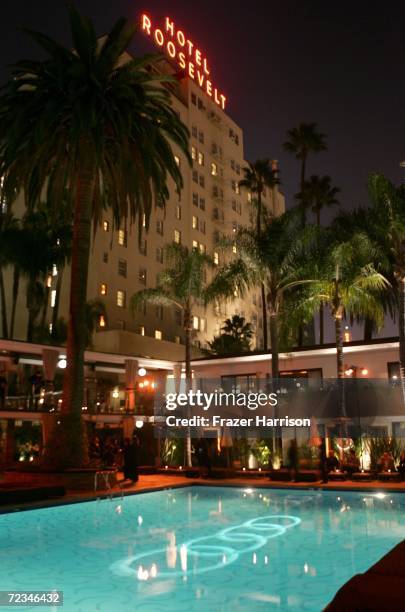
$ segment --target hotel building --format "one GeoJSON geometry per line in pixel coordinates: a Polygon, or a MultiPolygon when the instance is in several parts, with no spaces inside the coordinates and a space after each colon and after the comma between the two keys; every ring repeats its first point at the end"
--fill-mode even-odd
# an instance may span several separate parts
{"type": "MultiPolygon", "coordinates": [[[[173,241],[209,253],[217,266],[222,264],[225,255],[217,245],[223,236],[231,236],[240,226],[249,226],[253,220],[251,195],[239,187],[245,161],[242,129],[224,112],[225,97],[207,83],[200,88],[201,77],[187,64],[187,73],[179,68],[178,61],[172,57],[176,45],[191,43],[182,32],[175,31],[173,23],[168,20],[161,28],[152,29],[152,25],[145,35],[153,37],[158,47],[165,44],[168,58],[160,63],[159,70],[175,75],[177,81],[170,85],[173,107],[189,130],[192,168],[176,146],[174,151],[184,179],[184,186],[179,199],[173,185],[169,183],[170,197],[164,204],[158,202],[152,213],[148,230],[145,228],[139,241],[137,225],[114,227],[111,215],[107,211],[96,234],[91,248],[87,297],[91,300],[98,299],[105,303],[106,315],[100,317],[94,340],[94,348],[98,351],[159,358],[184,359],[184,335],[181,312],[174,308],[146,305],[133,316],[129,307],[131,296],[138,290],[156,286],[159,273],[165,268],[165,246],[173,241]]],[[[253,348],[260,348],[262,336],[262,321],[259,295],[254,294],[247,300],[236,300],[196,308],[193,318],[195,353],[218,333],[225,319],[234,314],[244,316],[253,326],[255,333],[253,348]]],[[[25,287],[21,285],[16,315],[15,340],[25,340],[28,316],[26,305],[25,287]]],[[[264,194],[264,203],[271,214],[278,215],[284,211],[284,197],[277,187],[264,194]]],[[[66,268],[63,273],[58,311],[58,316],[67,320],[70,270],[66,268]]],[[[50,324],[55,305],[59,271],[55,269],[49,279],[50,291],[47,320],[50,324]]],[[[9,300],[8,311],[11,310],[12,270],[6,274],[6,292],[9,300]]],[[[200,54],[201,68],[209,70],[207,62],[196,48],[193,56],[200,54]]],[[[17,201],[15,209],[16,214],[23,214],[23,205],[17,201]]],[[[179,51],[180,63],[187,53],[179,51]]]]}

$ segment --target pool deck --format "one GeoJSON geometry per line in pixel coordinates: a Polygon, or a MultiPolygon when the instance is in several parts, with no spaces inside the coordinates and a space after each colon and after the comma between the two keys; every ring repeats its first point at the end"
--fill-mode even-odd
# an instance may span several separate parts
{"type": "Polygon", "coordinates": [[[68,491],[64,497],[56,499],[50,499],[42,501],[0,506],[0,514],[12,512],[94,500],[96,499],[113,497],[118,499],[124,496],[150,492],[165,489],[179,488],[189,486],[239,487],[293,490],[323,490],[346,491],[381,491],[398,492],[405,493],[405,482],[381,482],[377,481],[363,482],[344,481],[323,483],[319,482],[308,483],[296,482],[275,482],[263,477],[259,478],[236,478],[226,479],[188,478],[182,475],[160,474],[140,475],[138,483],[128,486],[122,486],[118,485],[109,491],[68,491]]]}

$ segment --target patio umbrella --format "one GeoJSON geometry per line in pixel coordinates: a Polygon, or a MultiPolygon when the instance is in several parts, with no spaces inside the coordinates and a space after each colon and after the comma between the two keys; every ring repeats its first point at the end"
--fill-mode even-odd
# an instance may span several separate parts
{"type": "Polygon", "coordinates": [[[233,441],[229,427],[223,427],[222,432],[220,444],[221,445],[221,449],[225,449],[225,454],[227,462],[227,467],[230,467],[230,450],[233,446],[233,441]]]}

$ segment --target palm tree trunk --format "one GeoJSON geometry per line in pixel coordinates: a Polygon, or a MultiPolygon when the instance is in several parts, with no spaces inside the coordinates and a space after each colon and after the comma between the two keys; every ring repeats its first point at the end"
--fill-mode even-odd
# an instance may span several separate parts
{"type": "Polygon", "coordinates": [[[14,337],[14,332],[16,309],[19,290],[20,272],[19,266],[15,265],[14,267],[13,274],[12,297],[12,306],[10,326],[10,333],[9,335],[11,339],[14,337]]]}
{"type": "Polygon", "coordinates": [[[6,299],[4,283],[3,272],[0,267],[0,303],[1,307],[2,329],[2,335],[3,339],[7,339],[8,337],[7,311],[6,299]]]}
{"type": "MultiPolygon", "coordinates": [[[[306,171],[306,155],[305,154],[302,158],[301,165],[300,188],[302,195],[303,193],[304,186],[306,171]]],[[[304,229],[306,225],[306,209],[304,201],[303,203],[302,201],[301,220],[302,228],[304,229]]]]}
{"type": "Polygon", "coordinates": [[[373,320],[368,317],[366,317],[364,323],[364,341],[368,341],[372,340],[372,338],[374,326],[373,320]]]}
{"type": "Polygon", "coordinates": [[[57,278],[55,290],[56,291],[55,296],[55,302],[52,314],[52,334],[56,328],[57,321],[58,319],[60,302],[62,283],[63,272],[63,268],[61,266],[58,270],[57,278]]]}
{"type": "MultiPolygon", "coordinates": [[[[340,316],[335,316],[335,336],[337,360],[338,394],[338,417],[343,420],[341,422],[345,432],[347,428],[345,419],[346,415],[345,399],[344,374],[343,338],[342,333],[342,324],[340,316]]],[[[343,437],[343,433],[341,433],[341,437],[343,437]]]]}
{"type": "Polygon", "coordinates": [[[273,313],[270,316],[270,330],[271,344],[272,366],[272,375],[273,383],[279,376],[279,345],[278,322],[278,318],[277,314],[273,313]]]}
{"type": "Polygon", "coordinates": [[[70,291],[68,333],[66,353],[67,357],[67,365],[64,376],[63,389],[62,412],[59,425],[46,453],[47,460],[52,462],[61,468],[74,467],[80,467],[86,464],[88,460],[88,448],[85,424],[82,419],[82,410],[84,390],[84,354],[86,346],[86,308],[88,267],[91,239],[92,206],[94,189],[94,161],[84,150],[83,160],[78,170],[75,195],[73,229],[70,291]]]}
{"type": "MultiPolygon", "coordinates": [[[[192,387],[191,353],[191,344],[192,322],[192,318],[190,306],[188,304],[184,313],[185,342],[185,355],[186,377],[186,394],[190,391],[192,387]]],[[[192,461],[190,427],[187,428],[186,445],[186,454],[185,458],[187,467],[192,467],[192,461]]],[[[187,405],[187,418],[190,418],[190,407],[187,405]]]]}
{"type": "Polygon", "coordinates": [[[42,332],[45,332],[46,323],[46,319],[48,308],[50,289],[47,285],[45,291],[44,302],[42,310],[41,319],[40,325],[42,332]]]}
{"type": "Polygon", "coordinates": [[[261,293],[262,311],[263,333],[263,349],[266,353],[268,350],[268,329],[267,314],[266,295],[265,286],[263,282],[261,285],[261,293]]]}
{"type": "Polygon", "coordinates": [[[322,345],[324,344],[324,309],[322,301],[319,308],[319,330],[320,334],[319,339],[319,344],[322,345]]]}
{"type": "Polygon", "coordinates": [[[402,386],[403,400],[405,405],[405,278],[404,276],[400,279],[399,288],[399,352],[400,370],[401,388],[402,386]]]}

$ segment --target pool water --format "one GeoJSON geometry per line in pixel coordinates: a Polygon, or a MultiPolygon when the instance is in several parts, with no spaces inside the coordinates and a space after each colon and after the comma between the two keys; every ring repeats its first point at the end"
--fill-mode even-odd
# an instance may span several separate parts
{"type": "Polygon", "coordinates": [[[303,610],[320,611],[332,598],[339,587],[355,574],[366,570],[405,536],[405,495],[387,493],[329,492],[209,487],[187,487],[112,499],[0,515],[0,590],[63,590],[64,608],[31,607],[22,609],[85,612],[99,611],[114,612],[138,611],[166,612],[261,610],[303,610]]]}

